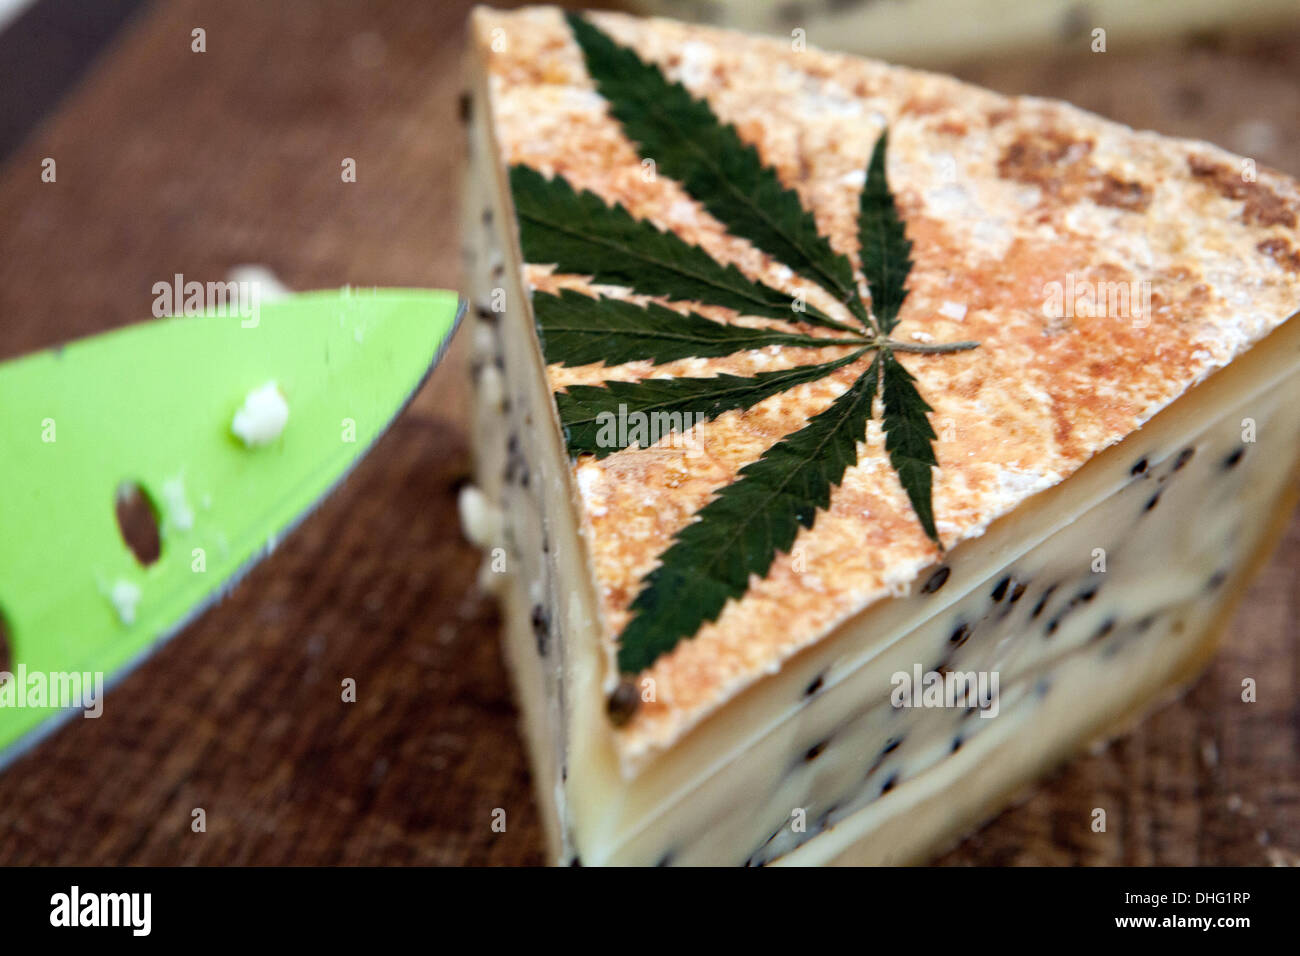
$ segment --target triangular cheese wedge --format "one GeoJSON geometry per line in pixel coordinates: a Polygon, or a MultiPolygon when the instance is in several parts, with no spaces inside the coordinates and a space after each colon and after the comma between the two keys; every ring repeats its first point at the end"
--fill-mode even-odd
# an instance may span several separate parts
{"type": "Polygon", "coordinates": [[[941,76],[670,21],[537,9],[474,14],[467,255],[476,304],[477,486],[463,496],[466,527],[486,551],[484,577],[505,603],[508,652],[556,862],[631,863],[903,862],[923,858],[1053,763],[1137,712],[1205,657],[1216,625],[1291,504],[1300,427],[1300,272],[1300,191],[1292,180],[1210,145],[1137,132],[1057,102],[1000,96],[941,76]]]}

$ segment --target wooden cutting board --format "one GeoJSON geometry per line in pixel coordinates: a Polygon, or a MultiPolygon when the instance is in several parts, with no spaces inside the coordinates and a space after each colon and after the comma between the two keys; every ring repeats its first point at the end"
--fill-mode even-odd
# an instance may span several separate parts
{"type": "MultiPolygon", "coordinates": [[[[0,775],[0,863],[535,864],[543,860],[537,818],[497,639],[497,612],[474,588],[476,555],[458,532],[454,493],[467,474],[465,340],[461,339],[411,408],[352,478],[227,599],[118,684],[100,720],[74,720],[0,775]],[[357,681],[357,703],[342,703],[340,685],[347,676],[357,681]],[[508,813],[504,834],[490,827],[496,807],[508,813]],[[197,807],[206,811],[206,832],[190,827],[197,807]]],[[[43,126],[0,169],[0,359],[149,316],[153,283],[179,273],[205,282],[244,262],[269,265],[292,288],[379,284],[459,287],[458,213],[463,137],[456,117],[466,3],[333,2],[278,4],[185,0],[146,8],[43,126]],[[193,29],[206,30],[207,53],[190,52],[193,29]],[[41,183],[41,162],[56,160],[57,182],[41,183]],[[356,183],[339,176],[346,158],[356,161],[356,183]]],[[[1223,652],[1192,692],[1110,747],[1075,762],[942,860],[949,864],[1257,864],[1300,861],[1300,599],[1300,522],[1293,522],[1281,550],[1246,597],[1223,652]],[[1258,703],[1240,702],[1240,681],[1248,675],[1259,682],[1258,703]],[[1108,809],[1108,833],[1090,831],[1092,808],[1108,809]]],[[[1293,173],[1300,172],[1299,32],[1262,40],[973,64],[957,72],[999,90],[1056,95],[1136,125],[1211,139],[1293,173]]]]}

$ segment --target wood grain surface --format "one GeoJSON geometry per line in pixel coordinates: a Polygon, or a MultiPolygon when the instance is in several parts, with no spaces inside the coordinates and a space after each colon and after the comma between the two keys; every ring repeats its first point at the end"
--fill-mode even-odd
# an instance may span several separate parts
{"type": "MultiPolygon", "coordinates": [[[[459,534],[454,493],[467,474],[465,342],[460,339],[424,391],[352,478],[230,596],[122,681],[109,696],[101,720],[74,720],[0,774],[0,864],[539,864],[543,859],[538,822],[497,637],[496,609],[474,587],[477,556],[459,534]],[[357,681],[357,703],[339,699],[344,677],[357,681]],[[192,809],[206,810],[207,832],[191,832],[192,809]],[[490,827],[495,808],[508,812],[504,834],[490,827]]],[[[212,281],[240,263],[265,263],[294,289],[359,284],[459,287],[458,215],[463,141],[457,111],[466,3],[180,1],[154,3],[132,22],[76,89],[0,169],[0,359],[148,317],[153,283],[175,274],[212,281]],[[57,183],[39,182],[44,157],[57,160],[57,183]],[[189,51],[194,27],[207,31],[207,53],[189,51]],[[356,159],[357,183],[340,181],[343,158],[356,159]]],[[[1300,862],[1300,522],[1293,521],[1281,549],[1246,596],[1223,651],[1192,691],[1104,750],[1070,763],[1030,796],[942,859],[945,864],[1263,864],[1300,862]],[[1090,832],[1092,808],[1108,809],[1108,833],[1090,832]],[[1241,679],[1258,680],[1258,703],[1240,702],[1241,679]]],[[[1299,32],[1250,41],[1199,40],[1125,52],[1040,56],[966,65],[958,74],[1001,90],[1059,96],[1137,126],[1211,139],[1292,173],[1300,173],[1299,32]]]]}

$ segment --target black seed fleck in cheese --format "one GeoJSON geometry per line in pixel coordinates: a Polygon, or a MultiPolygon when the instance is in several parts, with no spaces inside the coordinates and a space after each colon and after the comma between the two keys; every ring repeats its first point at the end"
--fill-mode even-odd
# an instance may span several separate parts
{"type": "Polygon", "coordinates": [[[829,741],[821,741],[810,748],[806,751],[803,758],[805,762],[810,762],[816,759],[825,749],[829,741]]]}
{"type": "Polygon", "coordinates": [[[954,631],[950,637],[949,642],[958,647],[962,646],[969,638],[971,633],[971,629],[969,625],[965,623],[961,623],[954,631]]]}
{"type": "Polygon", "coordinates": [[[1114,618],[1107,618],[1100,626],[1091,639],[1094,641],[1099,640],[1104,638],[1112,632],[1116,626],[1116,622],[1114,618]]]}
{"type": "Polygon", "coordinates": [[[1174,463],[1172,469],[1175,472],[1180,470],[1190,461],[1194,454],[1194,448],[1188,447],[1181,451],[1174,463]]]}
{"type": "Polygon", "coordinates": [[[1037,619],[1042,613],[1053,594],[1057,588],[1057,585],[1053,584],[1044,591],[1031,613],[1031,619],[1037,619]]]}
{"type": "Polygon", "coordinates": [[[1147,458],[1143,457],[1134,464],[1131,469],[1131,475],[1135,476],[1143,473],[1147,470],[1148,464],[1147,458]]]}
{"type": "Polygon", "coordinates": [[[806,688],[804,692],[804,697],[811,697],[818,693],[824,683],[824,675],[818,675],[806,688]]]}
{"type": "Polygon", "coordinates": [[[1090,603],[1096,596],[1099,589],[1096,585],[1077,593],[1068,603],[1048,624],[1046,630],[1046,636],[1050,636],[1056,632],[1061,622],[1066,616],[1080,605],[1090,603]]]}
{"type": "Polygon", "coordinates": [[[540,604],[534,604],[531,613],[531,622],[538,654],[542,656],[547,655],[549,644],[549,615],[544,607],[540,604]]]}
{"type": "Polygon", "coordinates": [[[1154,509],[1158,503],[1161,495],[1161,491],[1157,491],[1148,501],[1143,510],[1148,512],[1154,509]]]}
{"type": "Polygon", "coordinates": [[[635,685],[631,680],[623,680],[610,695],[607,702],[607,713],[612,723],[616,726],[622,726],[629,721],[639,706],[640,698],[635,685]]]}
{"type": "Polygon", "coordinates": [[[882,785],[881,791],[882,795],[892,790],[898,782],[898,775],[895,773],[888,778],[882,785]]]}
{"type": "Polygon", "coordinates": [[[1223,462],[1224,469],[1232,469],[1239,463],[1244,455],[1244,448],[1239,448],[1226,457],[1223,462]]]}
{"type": "Polygon", "coordinates": [[[933,594],[943,587],[950,575],[950,568],[945,565],[934,571],[922,587],[922,593],[927,594],[933,594]]]}
{"type": "Polygon", "coordinates": [[[1011,584],[1011,578],[1008,575],[1000,580],[991,593],[991,597],[994,602],[1001,602],[1006,595],[1011,584]]]}

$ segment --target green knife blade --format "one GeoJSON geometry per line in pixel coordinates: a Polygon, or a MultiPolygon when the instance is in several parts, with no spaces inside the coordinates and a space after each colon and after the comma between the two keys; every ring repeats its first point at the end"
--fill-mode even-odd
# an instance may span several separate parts
{"type": "Polygon", "coordinates": [[[118,676],[223,594],[355,465],[410,399],[436,364],[464,310],[454,292],[380,288],[306,293],[262,304],[254,315],[175,317],[147,322],[0,364],[0,618],[9,636],[9,677],[0,688],[0,766],[62,717],[83,712],[57,706],[72,691],[70,674],[118,676]],[[162,551],[155,562],[143,567],[124,540],[115,510],[119,488],[137,485],[156,512],[162,551]],[[231,427],[247,396],[270,382],[287,403],[288,420],[277,438],[250,448],[231,427]],[[37,691],[45,682],[45,706],[37,691]]]}

